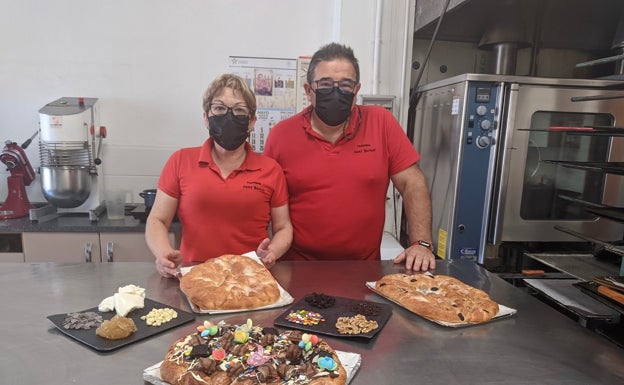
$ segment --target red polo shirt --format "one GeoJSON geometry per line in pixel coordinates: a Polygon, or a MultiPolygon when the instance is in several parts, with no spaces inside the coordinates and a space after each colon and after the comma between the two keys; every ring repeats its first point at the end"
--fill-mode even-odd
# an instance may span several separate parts
{"type": "Polygon", "coordinates": [[[267,228],[271,218],[269,209],[287,204],[288,196],[284,175],[279,165],[272,159],[263,155],[254,153],[249,144],[245,143],[247,154],[243,164],[224,180],[211,155],[212,139],[208,139],[201,147],[186,148],[176,151],[168,160],[159,179],[158,188],[170,196],[179,200],[177,214],[182,226],[181,251],[184,262],[199,262],[226,254],[240,254],[255,250],[262,240],[268,236],[267,228]]]}
{"type": "Polygon", "coordinates": [[[376,106],[355,106],[351,114],[349,124],[342,137],[333,144],[327,141],[311,128],[311,107],[277,124],[270,132],[265,147],[265,154],[273,158],[282,166],[287,181],[290,198],[289,207],[294,230],[293,246],[286,255],[286,259],[380,259],[380,247],[385,219],[385,205],[390,176],[408,168],[419,160],[419,155],[392,114],[383,108],[376,106]]]}

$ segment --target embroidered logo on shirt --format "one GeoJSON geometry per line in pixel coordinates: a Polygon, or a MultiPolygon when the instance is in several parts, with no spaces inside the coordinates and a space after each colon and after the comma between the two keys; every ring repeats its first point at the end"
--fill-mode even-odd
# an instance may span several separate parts
{"type": "Polygon", "coordinates": [[[243,185],[243,189],[245,189],[257,191],[264,193],[266,192],[265,187],[262,183],[253,181],[248,181],[243,185]]]}
{"type": "Polygon", "coordinates": [[[355,154],[369,153],[377,151],[376,150],[376,148],[372,148],[372,145],[370,144],[359,144],[355,147],[357,147],[354,151],[355,154]]]}

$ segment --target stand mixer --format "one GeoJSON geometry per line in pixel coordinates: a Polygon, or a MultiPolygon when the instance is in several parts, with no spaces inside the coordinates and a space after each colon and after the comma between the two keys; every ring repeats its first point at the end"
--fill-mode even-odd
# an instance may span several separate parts
{"type": "Polygon", "coordinates": [[[11,175],[7,177],[8,189],[8,195],[4,203],[0,208],[0,219],[20,218],[28,215],[30,209],[34,207],[29,201],[26,192],[25,187],[31,184],[35,177],[34,171],[24,151],[24,149],[31,143],[32,137],[20,146],[16,143],[9,140],[5,141],[5,146],[0,154],[0,161],[6,165],[11,175]]]}
{"type": "Polygon", "coordinates": [[[97,98],[80,98],[64,97],[48,104],[39,110],[40,120],[39,143],[41,184],[44,197],[52,205],[30,210],[30,219],[35,221],[44,216],[56,213],[88,213],[91,221],[97,221],[105,211],[103,200],[103,183],[98,178],[101,161],[99,157],[102,139],[106,137],[106,128],[101,126],[96,130],[96,123],[98,119],[97,98]],[[95,143],[98,138],[97,154],[95,143]]]}

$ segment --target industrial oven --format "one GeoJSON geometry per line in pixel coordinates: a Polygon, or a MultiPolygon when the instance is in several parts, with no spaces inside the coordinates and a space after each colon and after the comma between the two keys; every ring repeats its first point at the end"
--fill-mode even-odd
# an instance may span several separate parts
{"type": "Polygon", "coordinates": [[[575,232],[607,241],[621,240],[624,232],[622,223],[592,213],[587,207],[623,207],[624,201],[624,140],[617,126],[624,121],[624,91],[618,89],[618,82],[604,80],[562,79],[480,74],[466,74],[418,87],[418,102],[414,113],[413,142],[422,157],[419,164],[426,177],[432,200],[434,242],[438,257],[454,259],[471,259],[483,264],[485,257],[497,256],[500,246],[508,242],[579,242],[579,238],[570,234],[575,232]]]}

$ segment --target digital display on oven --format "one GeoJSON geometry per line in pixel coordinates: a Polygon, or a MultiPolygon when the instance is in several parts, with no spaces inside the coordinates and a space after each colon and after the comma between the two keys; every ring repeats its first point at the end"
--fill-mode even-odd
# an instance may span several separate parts
{"type": "Polygon", "coordinates": [[[488,87],[478,87],[476,90],[475,102],[480,103],[489,103],[490,99],[490,95],[491,89],[488,87]]]}

